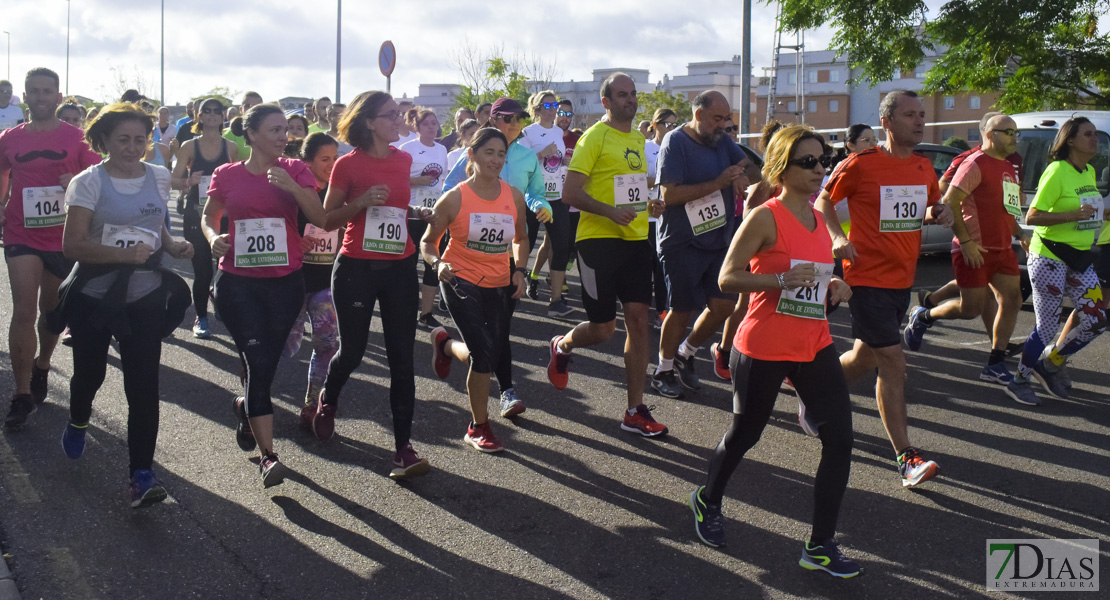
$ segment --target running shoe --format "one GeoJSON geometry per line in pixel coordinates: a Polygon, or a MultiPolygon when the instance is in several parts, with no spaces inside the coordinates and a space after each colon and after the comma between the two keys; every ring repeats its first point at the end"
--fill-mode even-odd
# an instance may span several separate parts
{"type": "Polygon", "coordinates": [[[59,338],[60,343],[68,347],[72,347],[73,341],[72,334],[69,327],[66,327],[62,333],[59,338]]]}
{"type": "Polygon", "coordinates": [[[281,484],[289,474],[290,470],[278,460],[278,456],[274,453],[270,453],[263,456],[259,462],[260,472],[264,488],[269,488],[281,484]]]}
{"type": "Polygon", "coordinates": [[[1016,356],[1021,355],[1024,349],[1024,343],[1017,343],[1011,342],[1007,344],[1006,353],[1006,357],[1009,358],[1016,356]]]}
{"type": "Polygon", "coordinates": [[[666,317],[668,311],[663,311],[657,314],[655,319],[652,323],[653,328],[657,330],[661,330],[666,317]]]}
{"type": "Polygon", "coordinates": [[[245,398],[241,396],[235,398],[233,405],[233,411],[237,418],[236,435],[236,442],[243,451],[252,451],[257,447],[257,443],[253,434],[245,409],[245,398]]]}
{"type": "Polygon", "coordinates": [[[393,461],[393,468],[390,473],[390,477],[396,479],[405,479],[411,477],[421,476],[427,474],[431,469],[430,464],[427,460],[419,457],[409,442],[402,448],[396,452],[393,461]]]}
{"type": "Polygon", "coordinates": [[[145,508],[164,501],[168,495],[165,489],[155,476],[152,470],[146,469],[140,469],[135,471],[131,478],[130,487],[131,508],[145,508]]]}
{"type": "Polygon", "coordinates": [[[46,400],[48,393],[48,378],[50,370],[49,367],[45,369],[40,369],[37,365],[37,358],[32,363],[31,368],[30,391],[31,396],[36,404],[41,404],[46,400]]]}
{"type": "Polygon", "coordinates": [[[64,453],[71,459],[79,459],[83,454],[85,448],[86,434],[88,428],[88,424],[79,426],[69,422],[66,427],[61,438],[61,442],[64,453]]]}
{"type": "Polygon", "coordinates": [[[27,418],[38,409],[30,394],[17,394],[12,398],[10,409],[5,418],[5,425],[7,429],[15,431],[21,429],[26,422],[27,418]]]}
{"type": "Polygon", "coordinates": [[[1052,371],[1042,358],[1035,363],[1033,371],[1034,376],[1051,396],[1057,399],[1063,400],[1068,398],[1068,390],[1059,379],[1056,371],[1052,371]]]}
{"type": "Polygon", "coordinates": [[[716,343],[711,346],[711,352],[714,362],[714,372],[717,377],[722,380],[727,381],[731,380],[731,375],[729,362],[730,356],[730,352],[722,352],[716,343]]]}
{"type": "Polygon", "coordinates": [[[557,346],[564,336],[558,335],[551,339],[549,346],[550,354],[548,366],[548,374],[549,380],[556,389],[565,389],[568,383],[569,377],[568,373],[571,360],[571,355],[558,352],[557,346]]]}
{"type": "Polygon", "coordinates": [[[1021,380],[1015,378],[1006,385],[1005,393],[1008,397],[1021,404],[1029,406],[1039,406],[1041,401],[1032,388],[1032,383],[1028,380],[1021,380]]]}
{"type": "Polygon", "coordinates": [[[819,545],[815,546],[805,541],[803,552],[799,561],[799,565],[808,570],[822,570],[836,577],[849,578],[859,575],[860,571],[859,564],[843,555],[839,549],[836,541],[830,539],[819,545]]]}
{"type": "Polygon", "coordinates": [[[807,412],[805,404],[799,397],[798,402],[798,418],[799,424],[804,432],[809,436],[815,438],[819,437],[818,425],[807,412]]]}
{"type": "Polygon", "coordinates": [[[501,393],[500,400],[501,409],[500,413],[503,418],[508,418],[517,416],[524,413],[526,408],[524,404],[517,395],[514,388],[508,388],[501,393]]]}
{"type": "Polygon", "coordinates": [[[689,496],[689,504],[695,518],[695,530],[698,537],[703,543],[714,548],[726,545],[726,538],[724,530],[720,504],[711,505],[704,502],[701,495],[706,486],[702,486],[695,489],[689,496]]]}
{"type": "Polygon", "coordinates": [[[980,380],[1005,385],[1009,384],[1013,379],[1013,375],[1009,370],[1004,363],[1000,362],[993,365],[986,365],[981,372],[979,376],[980,380]]]}
{"type": "Polygon", "coordinates": [[[548,316],[554,318],[566,317],[574,312],[574,308],[569,305],[565,298],[561,298],[550,303],[548,309],[548,316]]]}
{"type": "Polygon", "coordinates": [[[654,437],[664,435],[668,433],[667,427],[653,419],[650,408],[642,404],[636,407],[635,413],[631,415],[624,411],[624,417],[620,427],[626,431],[637,433],[646,437],[654,437]]]}
{"type": "Polygon", "coordinates": [[[299,420],[299,427],[303,430],[308,431],[312,431],[312,422],[317,410],[315,403],[309,403],[301,408],[299,420]]]}
{"type": "Polygon", "coordinates": [[[920,457],[918,449],[910,447],[897,457],[898,469],[902,479],[902,487],[913,487],[934,477],[939,471],[939,467],[934,461],[927,461],[920,457]]]}
{"type": "Polygon", "coordinates": [[[909,322],[904,331],[904,340],[908,348],[913,351],[919,350],[922,344],[923,338],[926,331],[930,326],[923,322],[922,318],[927,309],[922,306],[917,306],[912,311],[910,317],[909,322]]]}
{"type": "Polygon", "coordinates": [[[442,326],[432,313],[426,313],[419,316],[418,321],[419,325],[431,330],[442,326]]]}
{"type": "Polygon", "coordinates": [[[676,354],[674,361],[674,369],[678,377],[679,382],[687,389],[695,391],[701,389],[700,379],[696,373],[695,368],[695,356],[691,356],[686,358],[676,354]]]}
{"type": "Polygon", "coordinates": [[[1067,359],[1065,358],[1064,362],[1059,365],[1056,372],[1056,378],[1062,387],[1069,390],[1073,387],[1073,383],[1068,373],[1067,366],[1067,359]]]}
{"type": "Polygon", "coordinates": [[[450,374],[452,363],[452,358],[443,351],[445,343],[451,338],[444,327],[437,327],[429,333],[432,347],[432,362],[433,370],[440,379],[446,379],[450,374]]]}
{"type": "Polygon", "coordinates": [[[684,397],[683,389],[679,382],[674,369],[672,369],[654,374],[651,379],[651,386],[661,395],[665,397],[677,399],[684,397]]]}
{"type": "Polygon", "coordinates": [[[489,423],[488,422],[481,425],[469,424],[467,434],[463,437],[465,441],[479,451],[485,453],[493,453],[500,452],[504,449],[502,445],[493,433],[489,423]]]}
{"type": "Polygon", "coordinates": [[[335,429],[335,417],[337,410],[337,404],[322,404],[323,395],[321,394],[320,402],[312,421],[312,430],[316,438],[322,441],[329,441],[333,437],[335,429]]]}
{"type": "Polygon", "coordinates": [[[531,299],[537,301],[539,300],[539,280],[530,276],[526,276],[526,295],[531,299]]]}
{"type": "Polygon", "coordinates": [[[928,304],[928,299],[932,292],[928,290],[924,289],[920,289],[916,291],[917,300],[917,304],[922,307],[929,308],[931,307],[928,304]]]}
{"type": "Polygon", "coordinates": [[[209,328],[209,324],[207,316],[203,317],[196,317],[192,332],[194,337],[200,339],[208,339],[212,336],[209,328]]]}

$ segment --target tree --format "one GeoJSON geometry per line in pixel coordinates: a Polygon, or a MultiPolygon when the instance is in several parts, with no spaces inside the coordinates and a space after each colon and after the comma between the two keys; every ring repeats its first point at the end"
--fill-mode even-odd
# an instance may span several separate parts
{"type": "Polygon", "coordinates": [[[963,151],[971,150],[971,148],[968,142],[962,138],[956,136],[952,136],[943,141],[942,145],[959,149],[963,151]]]}
{"type": "Polygon", "coordinates": [[[652,90],[654,91],[637,94],[639,108],[634,123],[644,120],[651,120],[656,110],[660,108],[668,108],[675,111],[679,123],[692,119],[692,104],[685,97],[678,93],[669,94],[662,90],[652,90]]]}
{"type": "MultiPolygon", "coordinates": [[[[132,65],[128,68],[121,65],[110,65],[108,69],[110,73],[106,83],[100,85],[100,94],[111,102],[119,101],[124,92],[131,89],[138,91],[143,96],[149,98],[152,94],[153,85],[136,65],[132,65]]],[[[150,99],[152,103],[157,103],[157,99],[150,99]]]]}
{"type": "Polygon", "coordinates": [[[238,105],[234,99],[240,96],[242,92],[230,90],[227,86],[218,86],[190,100],[195,101],[201,101],[208,98],[215,98],[221,102],[225,108],[238,105]]]}
{"type": "Polygon", "coordinates": [[[950,0],[941,7],[937,19],[925,21],[927,9],[924,0],[782,0],[783,31],[830,25],[836,30],[831,47],[872,83],[893,79],[896,69],[912,69],[920,65],[927,49],[940,54],[925,79],[924,91],[950,93],[966,89],[975,92],[1003,92],[997,105],[1003,111],[1018,112],[1070,106],[1110,107],[1110,35],[1098,31],[1098,19],[1110,13],[1108,0],[950,0]]]}
{"type": "MultiPolygon", "coordinates": [[[[526,54],[518,49],[507,55],[504,45],[494,45],[484,51],[466,39],[450,54],[451,61],[459,71],[462,82],[462,90],[453,99],[452,113],[463,107],[473,109],[483,102],[492,102],[501,97],[511,97],[526,107],[531,94],[548,88],[558,74],[555,57],[548,59],[534,53],[526,54]]],[[[454,128],[454,122],[443,123],[445,134],[454,128]]]]}

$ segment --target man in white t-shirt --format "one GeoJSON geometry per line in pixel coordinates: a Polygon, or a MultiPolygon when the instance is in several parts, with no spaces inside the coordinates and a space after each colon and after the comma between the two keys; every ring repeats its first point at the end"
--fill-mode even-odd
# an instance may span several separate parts
{"type": "Polygon", "coordinates": [[[12,128],[25,121],[23,112],[18,103],[12,103],[13,93],[13,86],[11,82],[6,80],[0,80],[0,131],[12,128]]]}

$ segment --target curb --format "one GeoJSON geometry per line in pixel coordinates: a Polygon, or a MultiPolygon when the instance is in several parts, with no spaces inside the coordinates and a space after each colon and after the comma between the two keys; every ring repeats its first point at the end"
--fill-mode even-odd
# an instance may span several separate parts
{"type": "Polygon", "coordinates": [[[8,567],[6,560],[0,558],[0,600],[21,600],[21,595],[8,567]]]}

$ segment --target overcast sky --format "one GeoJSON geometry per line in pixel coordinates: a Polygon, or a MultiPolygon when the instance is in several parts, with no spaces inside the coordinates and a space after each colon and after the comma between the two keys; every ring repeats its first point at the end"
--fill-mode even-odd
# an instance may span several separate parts
{"type": "MultiPolygon", "coordinates": [[[[343,4],[342,96],[346,101],[361,91],[385,88],[385,79],[377,68],[377,52],[384,39],[393,40],[399,60],[391,82],[394,95],[417,95],[418,83],[462,83],[450,56],[467,40],[481,49],[498,44],[555,61],[557,80],[590,80],[595,67],[649,68],[652,84],[669,75],[683,75],[689,62],[728,60],[741,53],[741,3],[737,0],[566,0],[559,2],[488,3],[435,0],[392,2],[349,0],[343,4]]],[[[165,91],[167,103],[179,103],[221,85],[234,91],[257,90],[267,101],[286,96],[335,96],[336,0],[166,0],[165,91]]],[[[133,85],[141,77],[143,90],[154,99],[159,96],[160,13],[158,0],[71,0],[69,92],[105,101],[118,93],[112,68],[133,85]]],[[[46,66],[58,72],[65,92],[67,0],[4,0],[0,29],[11,32],[10,70],[16,94],[21,94],[23,75],[32,67],[46,66]]],[[[753,8],[753,74],[770,65],[773,43],[774,8],[757,1],[753,8]]],[[[831,37],[829,30],[806,32],[806,49],[824,49],[831,37]]]]}

